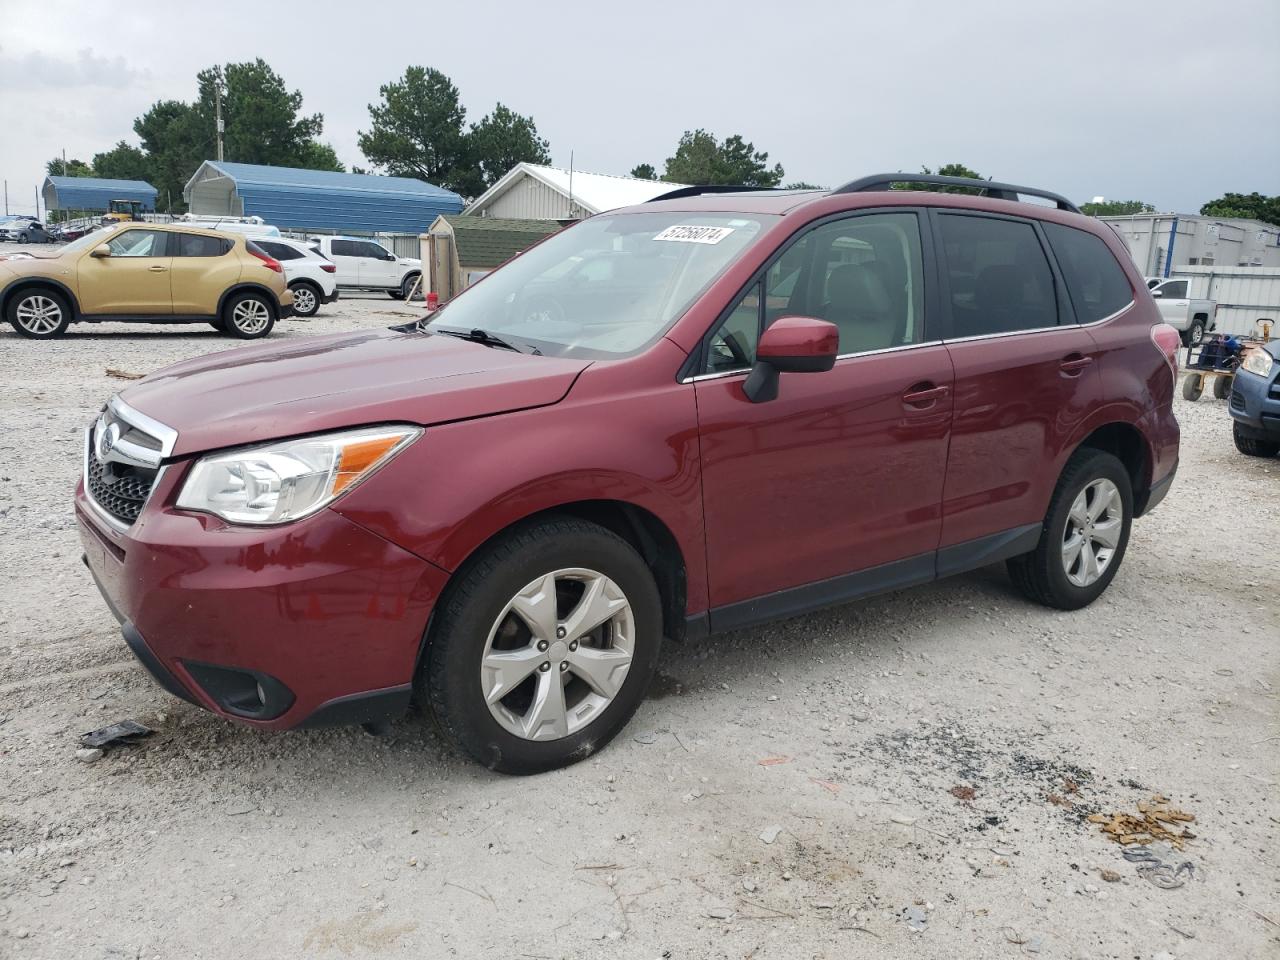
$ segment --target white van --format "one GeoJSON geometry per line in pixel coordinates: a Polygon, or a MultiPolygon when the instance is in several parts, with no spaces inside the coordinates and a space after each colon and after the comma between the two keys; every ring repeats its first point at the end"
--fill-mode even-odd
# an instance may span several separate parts
{"type": "Polygon", "coordinates": [[[278,228],[267,223],[259,216],[242,217],[198,215],[188,213],[181,216],[175,222],[209,230],[220,230],[239,233],[252,237],[280,237],[281,233],[278,228]]]}

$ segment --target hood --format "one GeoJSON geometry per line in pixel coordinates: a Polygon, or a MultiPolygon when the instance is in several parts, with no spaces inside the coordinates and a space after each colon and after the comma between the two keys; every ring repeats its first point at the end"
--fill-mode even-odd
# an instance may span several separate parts
{"type": "Polygon", "coordinates": [[[421,267],[422,263],[421,259],[411,258],[403,258],[398,258],[398,263],[401,265],[421,267]]]}
{"type": "Polygon", "coordinates": [[[178,431],[175,456],[326,430],[387,422],[407,422],[424,426],[553,404],[561,400],[589,361],[536,356],[488,347],[445,335],[380,330],[316,337],[284,344],[236,349],[166,367],[121,392],[125,403],[178,431]]]}

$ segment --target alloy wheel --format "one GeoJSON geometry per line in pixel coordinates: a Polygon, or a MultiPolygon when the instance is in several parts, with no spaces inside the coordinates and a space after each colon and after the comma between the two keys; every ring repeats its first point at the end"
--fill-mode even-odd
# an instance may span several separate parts
{"type": "Polygon", "coordinates": [[[618,584],[599,572],[581,568],[560,569],[533,580],[508,601],[489,632],[480,666],[481,689],[492,716],[506,731],[525,740],[554,740],[572,735],[599,717],[620,693],[631,665],[635,648],[635,619],[630,602],[618,584]]]}
{"type": "Polygon", "coordinates": [[[247,335],[251,335],[259,333],[266,329],[270,321],[270,312],[266,304],[259,300],[250,298],[239,302],[232,311],[232,321],[238,330],[247,335]]]}
{"type": "Polygon", "coordinates": [[[1101,478],[1088,483],[1074,501],[1068,515],[1062,543],[1062,562],[1068,580],[1077,587],[1088,587],[1101,577],[1111,562],[1119,545],[1123,527],[1123,502],[1118,487],[1111,479],[1101,478]]]}
{"type": "Polygon", "coordinates": [[[33,335],[46,335],[55,332],[62,322],[62,309],[56,301],[49,297],[41,295],[32,295],[20,301],[16,308],[15,316],[18,323],[24,330],[33,335]]]}
{"type": "Polygon", "coordinates": [[[316,309],[316,299],[315,295],[310,288],[304,286],[300,286],[294,289],[294,306],[296,312],[304,315],[308,315],[316,309]]]}

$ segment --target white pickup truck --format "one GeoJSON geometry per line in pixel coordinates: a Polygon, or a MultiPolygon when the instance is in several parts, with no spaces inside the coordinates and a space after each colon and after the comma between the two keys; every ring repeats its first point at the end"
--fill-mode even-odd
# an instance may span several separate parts
{"type": "Polygon", "coordinates": [[[376,290],[385,292],[394,299],[406,299],[422,272],[422,260],[398,257],[380,244],[368,239],[338,236],[320,236],[309,238],[308,243],[336,266],[336,282],[340,290],[376,290]]]}
{"type": "Polygon", "coordinates": [[[1184,346],[1198,346],[1206,333],[1215,329],[1217,304],[1211,300],[1188,298],[1189,281],[1185,279],[1150,277],[1145,279],[1164,321],[1181,333],[1184,346]]]}

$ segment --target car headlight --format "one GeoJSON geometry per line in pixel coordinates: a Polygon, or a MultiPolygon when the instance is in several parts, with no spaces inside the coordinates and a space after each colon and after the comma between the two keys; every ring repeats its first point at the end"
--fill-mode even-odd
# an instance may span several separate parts
{"type": "Polygon", "coordinates": [[[210,513],[237,524],[278,524],[293,521],[314,513],[379,469],[422,433],[422,428],[391,425],[304,438],[237,450],[205,457],[197,462],[186,479],[176,503],[177,508],[210,513]]]}
{"type": "Polygon", "coordinates": [[[1242,369],[1262,377],[1269,377],[1274,366],[1274,361],[1272,357],[1265,349],[1252,349],[1246,353],[1241,365],[1242,369]]]}

